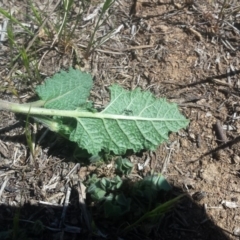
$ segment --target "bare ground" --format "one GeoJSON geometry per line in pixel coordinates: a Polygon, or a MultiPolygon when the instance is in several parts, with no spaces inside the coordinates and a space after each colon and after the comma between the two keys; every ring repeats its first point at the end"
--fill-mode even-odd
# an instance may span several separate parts
{"type": "MultiPolygon", "coordinates": [[[[87,60],[84,55],[88,41],[87,34],[82,34],[74,44],[74,52],[62,49],[59,43],[56,47],[39,50],[38,57],[43,59],[39,65],[41,75],[38,82],[64,68],[72,66],[91,72],[95,80],[91,98],[100,106],[104,106],[109,101],[108,86],[115,82],[128,89],[139,87],[145,90],[149,90],[158,97],[165,97],[170,101],[178,103],[182,112],[190,121],[189,127],[176,134],[171,134],[168,142],[162,145],[155,151],[130,156],[131,161],[136,164],[150,159],[149,163],[142,172],[136,167],[133,174],[142,177],[152,171],[162,172],[177,192],[185,192],[189,197],[180,203],[174,211],[168,215],[160,229],[155,229],[149,237],[139,234],[124,236],[123,239],[137,238],[142,239],[238,239],[240,234],[240,213],[239,209],[240,187],[239,171],[240,155],[240,124],[239,120],[240,108],[239,100],[240,76],[240,22],[239,3],[232,1],[225,7],[223,20],[216,20],[216,16],[220,16],[220,6],[207,1],[138,1],[132,2],[126,0],[116,3],[109,21],[98,32],[100,38],[103,32],[115,28],[123,24],[123,28],[106,43],[96,48],[87,60]]],[[[64,141],[55,138],[49,132],[38,145],[39,138],[43,135],[44,128],[35,135],[36,147],[34,159],[30,154],[25,135],[25,118],[1,111],[0,120],[0,178],[1,188],[0,193],[1,209],[0,214],[1,232],[12,228],[13,220],[19,210],[22,225],[32,222],[33,226],[39,230],[42,227],[35,224],[38,219],[49,229],[42,232],[42,239],[78,239],[80,235],[86,239],[99,239],[89,235],[79,202],[83,192],[79,182],[87,177],[96,166],[76,163],[72,153],[74,146],[64,141]],[[70,194],[68,207],[63,223],[61,218],[63,210],[62,206],[69,190],[70,194]],[[60,227],[60,232],[53,231],[60,227]]],[[[1,47],[0,59],[1,87],[9,90],[1,93],[1,99],[26,102],[33,94],[32,87],[37,83],[28,79],[21,80],[17,74],[17,70],[24,71],[20,64],[15,67],[13,74],[9,78],[11,56],[8,41],[5,41],[1,47]],[[12,88],[16,88],[20,97],[14,97],[12,88]]],[[[23,21],[26,5],[20,1],[2,2],[5,9],[14,6],[16,16],[23,21]]],[[[110,226],[107,239],[117,239],[116,226],[110,226]]],[[[111,176],[111,169],[101,166],[98,170],[101,176],[111,176]]],[[[97,0],[89,9],[88,15],[96,8],[97,0]]],[[[89,21],[90,30],[93,22],[89,21]]],[[[40,239],[34,237],[28,239],[40,239]]]]}

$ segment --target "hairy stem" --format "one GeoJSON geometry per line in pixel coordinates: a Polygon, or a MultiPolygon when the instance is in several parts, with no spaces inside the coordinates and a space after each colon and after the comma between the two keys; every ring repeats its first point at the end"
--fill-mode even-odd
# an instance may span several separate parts
{"type": "MultiPolygon", "coordinates": [[[[109,119],[123,120],[144,121],[166,121],[166,118],[157,118],[144,117],[136,116],[123,115],[115,114],[107,114],[99,112],[97,113],[90,112],[78,110],[63,110],[49,109],[37,107],[35,107],[35,104],[38,103],[39,105],[43,104],[41,102],[34,102],[36,103],[31,104],[25,104],[11,103],[6,101],[0,100],[0,110],[4,110],[11,111],[17,113],[28,114],[33,115],[54,116],[66,117],[73,118],[88,118],[109,119]]],[[[174,120],[174,118],[172,119],[167,119],[167,121],[176,121],[176,117],[174,120]]],[[[179,121],[185,121],[185,119],[179,119],[179,121]]]]}

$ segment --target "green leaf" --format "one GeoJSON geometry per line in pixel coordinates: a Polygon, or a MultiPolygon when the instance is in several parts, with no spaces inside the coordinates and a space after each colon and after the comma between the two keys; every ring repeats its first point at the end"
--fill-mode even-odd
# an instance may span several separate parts
{"type": "Polygon", "coordinates": [[[116,161],[116,169],[123,174],[127,175],[130,174],[131,171],[133,167],[133,165],[127,158],[123,158],[119,157],[116,161]]]}
{"type": "Polygon", "coordinates": [[[131,199],[130,198],[126,198],[126,197],[123,193],[119,193],[121,194],[116,195],[115,200],[116,198],[116,203],[125,207],[125,211],[126,210],[128,211],[130,208],[131,199]]]}
{"type": "Polygon", "coordinates": [[[105,197],[106,193],[105,191],[99,188],[96,188],[95,192],[91,195],[93,199],[97,200],[101,200],[105,197]]]}
{"type": "Polygon", "coordinates": [[[104,177],[101,179],[97,179],[95,174],[88,180],[88,184],[90,184],[90,185],[87,190],[88,193],[90,193],[92,198],[96,200],[110,199],[114,196],[111,196],[111,194],[107,195],[110,191],[119,190],[122,185],[122,179],[118,176],[116,176],[113,178],[112,179],[104,177]]]}
{"type": "Polygon", "coordinates": [[[111,93],[111,102],[102,112],[90,115],[94,117],[77,117],[77,128],[70,135],[70,140],[78,143],[79,147],[86,149],[91,154],[96,155],[102,150],[107,152],[111,151],[116,154],[120,155],[125,153],[127,149],[132,149],[135,153],[143,149],[155,150],[157,146],[167,139],[169,132],[177,132],[178,130],[187,126],[189,121],[182,115],[179,112],[176,104],[172,103],[168,103],[165,99],[156,99],[149,91],[143,92],[139,89],[135,89],[134,91],[127,91],[119,86],[115,85],[110,87],[111,93]]]}
{"type": "Polygon", "coordinates": [[[36,91],[41,99],[45,102],[44,107],[47,108],[67,110],[73,110],[83,104],[86,104],[86,101],[89,96],[92,85],[92,78],[90,74],[81,72],[81,71],[70,68],[68,72],[62,71],[54,75],[53,77],[46,80],[44,85],[37,86],[36,91]]]}
{"type": "Polygon", "coordinates": [[[131,199],[124,197],[126,196],[122,193],[118,194],[116,194],[115,197],[110,200],[106,200],[104,203],[104,206],[105,216],[111,218],[117,218],[120,216],[121,216],[130,211],[130,209],[131,199]]]}
{"type": "Polygon", "coordinates": [[[139,201],[141,201],[141,203],[146,203],[150,204],[156,201],[156,199],[161,190],[166,192],[171,190],[172,188],[171,186],[164,177],[160,174],[155,174],[153,175],[148,176],[144,177],[141,181],[136,182],[132,190],[132,196],[139,201]]]}
{"type": "Polygon", "coordinates": [[[105,217],[113,218],[117,218],[118,217],[122,214],[122,210],[120,206],[115,204],[113,204],[115,203],[111,201],[108,201],[104,202],[104,207],[105,217]]]}
{"type": "Polygon", "coordinates": [[[95,200],[96,200],[100,201],[104,199],[106,194],[106,193],[107,192],[102,189],[98,187],[96,186],[98,185],[92,184],[88,187],[87,192],[91,194],[91,197],[95,200]]]}
{"type": "Polygon", "coordinates": [[[121,178],[117,175],[118,176],[115,176],[112,180],[112,186],[111,190],[115,190],[120,189],[121,185],[122,187],[123,182],[121,178]]]}
{"type": "Polygon", "coordinates": [[[127,91],[116,85],[110,86],[111,96],[111,100],[108,106],[102,112],[95,112],[91,103],[87,104],[86,101],[92,86],[92,79],[90,75],[71,68],[68,72],[62,71],[46,81],[45,85],[37,87],[37,92],[42,100],[34,103],[20,104],[7,102],[0,99],[0,110],[9,110],[15,112],[28,114],[35,117],[40,116],[53,116],[54,125],[52,127],[46,118],[38,118],[39,121],[63,134],[69,135],[69,140],[78,143],[79,147],[87,150],[89,154],[98,155],[103,149],[105,153],[114,153],[118,155],[123,155],[128,150],[132,150],[137,153],[141,150],[155,150],[159,144],[167,140],[170,132],[177,132],[179,129],[184,128],[188,125],[189,121],[180,113],[176,104],[167,102],[166,99],[157,99],[153,94],[148,91],[143,92],[138,88],[133,91],[127,91]],[[63,123],[63,127],[58,125],[63,123]]]}
{"type": "Polygon", "coordinates": [[[109,179],[104,177],[105,178],[102,178],[99,182],[100,187],[106,191],[107,191],[107,190],[111,185],[111,183],[109,179]]]}
{"type": "Polygon", "coordinates": [[[170,191],[172,188],[170,184],[169,184],[165,178],[165,177],[160,174],[156,175],[154,175],[146,176],[144,179],[145,182],[149,182],[150,183],[154,186],[155,186],[155,188],[158,192],[159,190],[170,191]]]}

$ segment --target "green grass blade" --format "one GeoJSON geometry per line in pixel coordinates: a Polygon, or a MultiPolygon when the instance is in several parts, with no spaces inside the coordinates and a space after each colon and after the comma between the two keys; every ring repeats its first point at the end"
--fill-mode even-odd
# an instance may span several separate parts
{"type": "Polygon", "coordinates": [[[27,29],[29,28],[27,28],[20,22],[9,13],[3,9],[1,7],[0,9],[0,13],[10,20],[11,21],[17,24],[23,28],[26,32],[32,36],[34,36],[34,32],[33,34],[32,32],[27,29]]]}
{"type": "Polygon", "coordinates": [[[135,222],[132,224],[126,227],[123,231],[125,233],[131,230],[135,227],[136,227],[141,223],[146,220],[150,221],[156,217],[163,216],[166,212],[170,211],[179,200],[185,196],[184,194],[183,194],[179,196],[162,204],[161,204],[157,207],[151,211],[145,214],[135,222]]]}
{"type": "Polygon", "coordinates": [[[30,5],[30,7],[32,11],[33,15],[38,22],[39,27],[43,22],[44,21],[41,16],[40,12],[35,8],[31,0],[30,5]]]}

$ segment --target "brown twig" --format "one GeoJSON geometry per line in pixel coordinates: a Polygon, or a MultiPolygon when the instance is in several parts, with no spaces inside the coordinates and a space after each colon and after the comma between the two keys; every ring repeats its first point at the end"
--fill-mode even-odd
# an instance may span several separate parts
{"type": "Polygon", "coordinates": [[[215,125],[215,129],[216,133],[218,139],[217,140],[221,143],[226,143],[228,141],[225,133],[223,130],[222,126],[219,120],[218,120],[215,125]]]}

